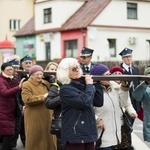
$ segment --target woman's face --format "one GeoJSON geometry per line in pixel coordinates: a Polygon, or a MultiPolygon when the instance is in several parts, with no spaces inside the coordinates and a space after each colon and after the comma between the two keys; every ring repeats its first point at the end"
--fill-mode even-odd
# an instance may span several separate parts
{"type": "Polygon", "coordinates": [[[48,69],[47,71],[54,72],[58,71],[57,70],[57,66],[52,64],[51,64],[48,69]]]}
{"type": "MultiPolygon", "coordinates": [[[[113,75],[121,75],[123,74],[119,71],[115,71],[115,72],[111,74],[113,75]]],[[[115,80],[116,83],[120,84],[122,82],[119,80],[115,80]]]]}
{"type": "Polygon", "coordinates": [[[43,74],[44,75],[42,71],[38,71],[34,73],[31,75],[31,76],[34,81],[41,82],[43,78],[43,74]]]}
{"type": "Polygon", "coordinates": [[[5,72],[3,73],[10,77],[14,74],[13,73],[14,70],[12,66],[7,66],[4,70],[3,72],[5,72]]]}
{"type": "Polygon", "coordinates": [[[80,73],[80,69],[81,71],[80,66],[76,65],[72,65],[74,66],[69,67],[69,78],[73,79],[77,79],[80,78],[81,72],[80,73]]]}
{"type": "MultiPolygon", "coordinates": [[[[102,79],[101,84],[105,86],[109,86],[110,85],[110,81],[108,80],[103,80],[102,79]]],[[[110,75],[110,72],[108,71],[103,74],[104,76],[109,75],[110,75]]]]}

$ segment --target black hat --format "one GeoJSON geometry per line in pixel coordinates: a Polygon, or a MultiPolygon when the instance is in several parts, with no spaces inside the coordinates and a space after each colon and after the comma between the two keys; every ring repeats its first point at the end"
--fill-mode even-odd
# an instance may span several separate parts
{"type": "Polygon", "coordinates": [[[20,60],[21,63],[27,61],[32,61],[32,58],[29,56],[27,55],[25,56],[21,59],[20,60]]]}
{"type": "Polygon", "coordinates": [[[4,71],[6,67],[11,66],[13,66],[8,62],[4,63],[1,65],[1,70],[4,71]]]}
{"type": "Polygon", "coordinates": [[[19,61],[15,59],[11,60],[7,63],[9,63],[13,66],[18,66],[19,68],[19,61]]]}
{"type": "Polygon", "coordinates": [[[92,56],[94,50],[84,47],[83,46],[80,56],[92,56]]]}
{"type": "Polygon", "coordinates": [[[132,55],[132,51],[134,51],[128,48],[124,48],[119,54],[120,55],[123,57],[132,55]]]}

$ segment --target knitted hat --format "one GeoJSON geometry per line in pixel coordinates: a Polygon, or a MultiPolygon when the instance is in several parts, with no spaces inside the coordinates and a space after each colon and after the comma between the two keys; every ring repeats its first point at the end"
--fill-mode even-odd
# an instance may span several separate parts
{"type": "Polygon", "coordinates": [[[150,67],[149,67],[145,69],[144,74],[145,75],[150,75],[150,67]]]}
{"type": "Polygon", "coordinates": [[[114,72],[118,72],[117,71],[122,73],[123,75],[124,72],[122,67],[118,66],[114,66],[110,69],[110,73],[113,74],[114,72]]]}
{"type": "Polygon", "coordinates": [[[38,71],[42,71],[43,73],[43,68],[42,67],[38,65],[33,65],[35,66],[32,66],[29,72],[29,75],[31,75],[36,72],[38,71]]]}
{"type": "Polygon", "coordinates": [[[106,72],[109,71],[109,68],[106,66],[102,64],[97,64],[95,65],[91,68],[90,73],[92,75],[102,75],[106,72]]]}

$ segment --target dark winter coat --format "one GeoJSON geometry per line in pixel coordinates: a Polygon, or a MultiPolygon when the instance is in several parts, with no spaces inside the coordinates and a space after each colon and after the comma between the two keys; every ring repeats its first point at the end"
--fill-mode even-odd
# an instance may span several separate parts
{"type": "Polygon", "coordinates": [[[4,77],[1,73],[0,76],[0,135],[13,135],[14,133],[14,122],[16,110],[16,95],[19,91],[20,89],[18,81],[14,78],[11,79],[11,78],[4,77]]]}
{"type": "MultiPolygon", "coordinates": [[[[140,84],[140,81],[132,81],[133,82],[132,86],[131,86],[129,91],[132,104],[134,108],[137,112],[140,110],[141,106],[141,102],[140,102],[133,98],[132,93],[135,88],[140,84]]],[[[136,67],[132,65],[131,67],[132,69],[132,75],[139,75],[139,69],[136,67]]],[[[124,74],[131,75],[122,65],[121,63],[121,66],[124,70],[124,74]]],[[[130,83],[131,81],[128,81],[130,85],[130,83]]]]}
{"type": "Polygon", "coordinates": [[[50,109],[54,110],[54,114],[53,115],[55,119],[58,119],[60,116],[61,112],[61,108],[60,97],[59,92],[60,86],[58,84],[54,83],[52,83],[47,97],[46,102],[47,103],[45,103],[47,108],[50,109]]]}
{"type": "Polygon", "coordinates": [[[103,91],[98,88],[100,90],[95,93],[95,89],[92,84],[88,84],[86,85],[82,84],[78,81],[72,80],[70,84],[66,84],[61,86],[60,92],[60,96],[62,109],[62,130],[61,134],[62,138],[62,142],[64,145],[67,141],[70,143],[86,143],[95,142],[97,139],[97,131],[96,126],[95,115],[93,109],[93,105],[99,107],[103,106],[103,91]]]}

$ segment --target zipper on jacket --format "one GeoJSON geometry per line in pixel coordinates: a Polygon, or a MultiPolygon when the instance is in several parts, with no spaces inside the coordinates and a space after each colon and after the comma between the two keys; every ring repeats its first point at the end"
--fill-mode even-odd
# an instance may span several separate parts
{"type": "Polygon", "coordinates": [[[74,134],[76,134],[76,126],[79,121],[81,115],[81,111],[79,111],[79,115],[74,125],[73,130],[74,134]]]}
{"type": "Polygon", "coordinates": [[[112,103],[113,109],[114,107],[114,113],[115,125],[116,129],[115,133],[118,140],[117,132],[117,128],[116,117],[115,113],[116,115],[115,107],[113,101],[108,92],[107,91],[108,96],[110,99],[112,103]]]}

